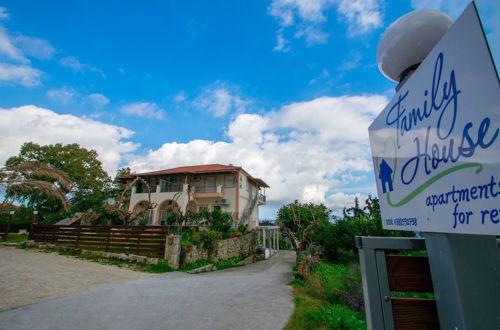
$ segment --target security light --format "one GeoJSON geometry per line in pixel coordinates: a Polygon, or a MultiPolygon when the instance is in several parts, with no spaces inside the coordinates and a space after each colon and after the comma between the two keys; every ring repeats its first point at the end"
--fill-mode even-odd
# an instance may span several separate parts
{"type": "Polygon", "coordinates": [[[426,9],[412,12],[401,17],[389,26],[382,37],[377,50],[377,61],[380,71],[388,78],[397,82],[401,82],[409,70],[415,69],[424,59],[453,23],[453,21],[449,16],[442,12],[437,10],[426,9]]]}

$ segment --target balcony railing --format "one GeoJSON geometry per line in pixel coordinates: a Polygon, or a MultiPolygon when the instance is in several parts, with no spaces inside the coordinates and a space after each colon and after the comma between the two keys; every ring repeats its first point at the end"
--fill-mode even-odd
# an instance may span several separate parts
{"type": "Polygon", "coordinates": [[[195,189],[195,193],[217,193],[217,186],[196,186],[195,189]]]}
{"type": "Polygon", "coordinates": [[[178,192],[182,191],[182,184],[178,183],[162,183],[160,187],[160,192],[164,193],[167,192],[178,192]]]}

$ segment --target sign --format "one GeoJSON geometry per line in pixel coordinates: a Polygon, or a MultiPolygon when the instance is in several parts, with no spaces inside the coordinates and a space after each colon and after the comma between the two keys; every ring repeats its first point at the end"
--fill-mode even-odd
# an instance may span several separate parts
{"type": "Polygon", "coordinates": [[[475,6],[471,3],[420,65],[416,72],[406,81],[391,101],[369,128],[370,141],[384,229],[432,232],[500,235],[500,86],[498,77],[475,6]]]}

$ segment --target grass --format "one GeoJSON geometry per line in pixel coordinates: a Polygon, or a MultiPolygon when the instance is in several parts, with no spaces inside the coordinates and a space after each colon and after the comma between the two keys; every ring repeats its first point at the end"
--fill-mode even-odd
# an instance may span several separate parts
{"type": "Polygon", "coordinates": [[[28,240],[28,234],[9,234],[7,240],[7,242],[20,242],[28,240]]]}
{"type": "Polygon", "coordinates": [[[103,258],[97,254],[89,253],[81,254],[77,252],[64,252],[52,250],[46,250],[49,252],[57,252],[61,255],[66,255],[75,257],[80,259],[87,260],[95,262],[106,265],[110,265],[122,268],[130,269],[136,271],[151,273],[162,273],[175,271],[164,260],[160,260],[157,264],[146,264],[133,262],[126,260],[122,260],[114,258],[103,258]]]}
{"type": "Polygon", "coordinates": [[[185,272],[201,267],[211,264],[215,265],[218,271],[219,270],[236,267],[239,267],[243,265],[239,263],[244,259],[240,257],[232,257],[224,260],[216,260],[208,259],[200,260],[190,263],[186,264],[186,267],[177,269],[180,271],[185,272]]]}
{"type": "MultiPolygon", "coordinates": [[[[102,264],[115,266],[121,268],[125,268],[137,271],[152,273],[163,273],[175,271],[172,267],[169,266],[165,260],[161,259],[159,260],[158,264],[147,264],[139,263],[113,258],[104,258],[99,255],[97,251],[89,251],[83,254],[79,252],[64,252],[53,249],[42,249],[41,252],[50,253],[54,252],[63,255],[75,257],[79,259],[95,262],[102,264]]],[[[244,259],[240,257],[234,257],[222,260],[215,261],[210,259],[197,261],[192,263],[188,263],[185,268],[180,268],[176,271],[186,272],[209,264],[214,264],[218,270],[242,266],[239,262],[244,259]]],[[[26,248],[22,246],[18,248],[26,248]]]]}
{"type": "Polygon", "coordinates": [[[352,282],[351,278],[355,278],[352,267],[348,265],[341,265],[328,262],[321,262],[311,273],[305,276],[305,280],[297,278],[291,282],[295,299],[295,309],[284,330],[313,329],[366,329],[367,325],[363,314],[349,307],[346,303],[346,296],[358,294],[360,292],[352,293],[352,282]]]}

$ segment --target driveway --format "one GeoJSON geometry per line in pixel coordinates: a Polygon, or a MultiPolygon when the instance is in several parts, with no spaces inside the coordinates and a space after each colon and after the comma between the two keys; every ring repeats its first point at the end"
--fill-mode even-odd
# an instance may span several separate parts
{"type": "Polygon", "coordinates": [[[165,274],[122,284],[112,285],[81,294],[41,302],[0,313],[0,329],[14,329],[130,329],[283,329],[294,308],[291,289],[287,284],[292,278],[291,269],[295,260],[294,253],[281,250],[279,254],[268,260],[242,267],[204,274],[191,275],[177,272],[165,274]]]}
{"type": "Polygon", "coordinates": [[[67,296],[90,291],[107,285],[123,283],[153,276],[152,274],[144,273],[82,260],[67,256],[62,256],[56,253],[38,252],[32,249],[23,250],[10,247],[0,246],[0,311],[6,310],[50,299],[67,296]]]}

